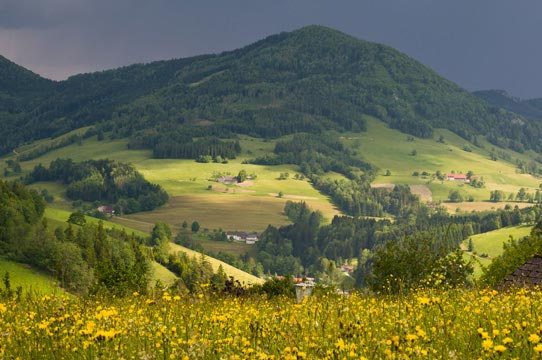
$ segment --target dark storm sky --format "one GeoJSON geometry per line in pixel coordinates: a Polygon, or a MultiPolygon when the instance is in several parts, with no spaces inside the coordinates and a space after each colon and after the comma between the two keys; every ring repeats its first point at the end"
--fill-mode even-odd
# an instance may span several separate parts
{"type": "Polygon", "coordinates": [[[274,0],[270,1],[248,0],[0,0],[0,54],[17,63],[49,78],[62,79],[77,73],[106,69],[134,63],[189,56],[238,48],[277,32],[293,30],[309,24],[327,25],[362,39],[390,45],[411,56],[469,90],[488,89],[505,89],[515,96],[525,98],[542,97],[542,0],[274,0]]]}

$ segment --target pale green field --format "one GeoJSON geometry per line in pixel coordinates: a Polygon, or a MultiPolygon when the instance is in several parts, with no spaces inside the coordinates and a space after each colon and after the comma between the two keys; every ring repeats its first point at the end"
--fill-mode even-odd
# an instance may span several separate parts
{"type": "MultiPolygon", "coordinates": [[[[527,225],[521,225],[523,226],[508,227],[482,234],[475,235],[471,237],[473,244],[474,251],[478,254],[488,254],[490,258],[498,257],[503,251],[503,244],[506,243],[511,236],[516,240],[529,235],[533,226],[527,225]]],[[[465,240],[461,245],[466,249],[468,245],[468,240],[465,240]]]]}
{"type": "MultiPolygon", "coordinates": [[[[482,274],[482,266],[486,267],[490,265],[492,259],[503,253],[503,244],[507,242],[510,236],[517,240],[530,234],[532,226],[528,225],[523,225],[521,226],[516,226],[508,227],[482,234],[475,235],[471,237],[473,244],[473,254],[465,251],[465,256],[471,256],[475,261],[475,268],[474,277],[477,278],[482,274]],[[486,254],[489,256],[483,258],[479,256],[481,254],[486,254]]],[[[468,244],[469,240],[467,239],[461,243],[461,248],[465,250],[468,249],[468,244]]]]}
{"type": "Polygon", "coordinates": [[[158,279],[163,285],[168,286],[173,284],[178,278],[175,274],[162,265],[156,262],[152,262],[153,276],[151,282],[151,286],[155,286],[154,285],[158,279]]]}
{"type": "MultiPolygon", "coordinates": [[[[433,200],[446,200],[451,189],[459,189],[467,195],[473,196],[476,201],[488,200],[490,191],[497,189],[510,193],[516,193],[522,187],[527,188],[529,192],[534,192],[542,181],[532,176],[516,173],[516,167],[512,164],[503,160],[493,161],[489,159],[489,151],[469,145],[473,151],[468,153],[462,149],[467,141],[447,130],[439,129],[435,130],[434,139],[417,139],[407,142],[407,135],[388,128],[385,124],[371,117],[367,117],[368,133],[363,133],[343,135],[343,141],[360,152],[363,158],[379,167],[380,171],[374,183],[427,184],[433,194],[433,200]],[[438,169],[444,174],[453,171],[466,174],[470,170],[486,182],[486,188],[476,189],[459,182],[449,181],[432,181],[412,176],[413,171],[435,173],[438,169]],[[444,138],[444,144],[436,141],[441,134],[444,138]],[[391,176],[383,176],[388,168],[391,172],[391,176]],[[411,156],[412,150],[416,150],[417,156],[411,156]]],[[[513,158],[528,159],[527,155],[507,151],[513,158]]],[[[491,149],[491,144],[484,143],[485,149],[491,149]]]]}
{"type": "Polygon", "coordinates": [[[200,236],[196,236],[195,239],[197,243],[203,247],[205,253],[212,252],[217,253],[219,252],[237,255],[243,255],[248,253],[254,257],[256,257],[257,250],[255,244],[247,244],[243,242],[232,241],[214,241],[204,237],[200,236]]]}
{"type": "Polygon", "coordinates": [[[532,206],[534,205],[529,203],[511,202],[497,202],[497,203],[486,201],[482,201],[476,202],[467,202],[457,203],[447,202],[440,204],[448,210],[448,212],[453,213],[458,210],[462,212],[483,211],[495,210],[500,209],[505,209],[506,205],[510,205],[513,209],[516,205],[519,209],[532,206]]]}
{"type": "MultiPolygon", "coordinates": [[[[100,221],[102,221],[105,228],[113,228],[126,231],[126,233],[130,234],[134,233],[136,235],[144,238],[149,237],[150,230],[147,232],[137,229],[122,225],[112,221],[102,220],[93,217],[85,216],[87,223],[91,223],[96,224],[100,221]]],[[[52,220],[57,222],[66,224],[67,220],[71,213],[70,211],[54,208],[50,208],[46,208],[44,216],[48,219],[52,220]]]]}
{"type": "Polygon", "coordinates": [[[23,289],[23,294],[27,293],[48,294],[53,293],[60,294],[64,294],[64,292],[53,278],[43,273],[37,271],[33,269],[28,265],[6,260],[0,258],[0,281],[2,281],[0,286],[3,290],[4,288],[3,280],[6,272],[9,272],[11,288],[14,292],[20,285],[23,289]]]}

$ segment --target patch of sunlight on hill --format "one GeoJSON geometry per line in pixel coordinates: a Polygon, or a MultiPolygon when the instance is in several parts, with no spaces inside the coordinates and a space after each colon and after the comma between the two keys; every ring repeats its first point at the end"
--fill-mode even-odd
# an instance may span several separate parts
{"type": "MultiPolygon", "coordinates": [[[[230,265],[219,260],[206,256],[205,257],[211,264],[213,268],[213,271],[217,271],[221,264],[225,272],[229,276],[233,276],[235,280],[239,280],[241,283],[250,284],[259,284],[264,282],[264,280],[245,272],[230,265]]],[[[170,252],[174,253],[179,252],[186,252],[189,256],[198,258],[202,256],[202,254],[193,250],[189,249],[173,243],[170,243],[170,252]]]]}

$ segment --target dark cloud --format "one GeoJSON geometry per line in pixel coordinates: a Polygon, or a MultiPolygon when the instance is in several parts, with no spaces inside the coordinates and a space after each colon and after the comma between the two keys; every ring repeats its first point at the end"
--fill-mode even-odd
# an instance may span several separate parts
{"type": "Polygon", "coordinates": [[[49,77],[63,78],[75,72],[99,70],[134,63],[222,51],[240,47],[277,32],[291,30],[310,24],[323,24],[367,40],[385,43],[402,51],[470,90],[489,88],[503,88],[520,97],[542,96],[542,73],[539,69],[542,59],[542,47],[538,46],[539,36],[542,32],[542,2],[538,0],[497,1],[493,0],[462,0],[446,1],[424,0],[343,0],[334,2],[327,0],[281,0],[267,1],[231,0],[225,1],[203,0],[0,0],[0,54],[49,77]]]}
{"type": "Polygon", "coordinates": [[[86,5],[84,0],[2,0],[0,3],[0,28],[13,28],[17,29],[24,28],[44,28],[57,26],[67,22],[77,13],[84,10],[86,5]]]}

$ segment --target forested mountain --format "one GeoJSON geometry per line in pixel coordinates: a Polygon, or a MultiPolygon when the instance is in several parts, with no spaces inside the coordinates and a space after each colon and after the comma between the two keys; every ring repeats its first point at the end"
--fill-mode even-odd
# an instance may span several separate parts
{"type": "Polygon", "coordinates": [[[484,90],[474,92],[475,95],[485,100],[491,104],[503,108],[531,119],[542,120],[542,98],[523,100],[512,96],[503,90],[484,90]]]}
{"type": "MultiPolygon", "coordinates": [[[[330,129],[341,131],[365,129],[363,114],[371,114],[399,130],[421,137],[431,137],[435,127],[447,128],[468,139],[477,134],[490,135],[499,145],[520,149],[542,150],[539,140],[542,130],[542,124],[528,120],[516,121],[516,115],[488,104],[409,57],[387,46],[360,40],[335,30],[320,26],[310,26],[291,32],[274,35],[238,50],[211,55],[139,65],[91,74],[78,75],[61,82],[46,81],[5,61],[0,63],[0,74],[16,72],[25,75],[25,83],[35,82],[36,86],[18,88],[8,81],[0,91],[17,90],[10,93],[18,99],[24,98],[24,108],[15,116],[3,116],[2,120],[6,125],[0,135],[0,153],[4,153],[27,141],[58,135],[80,127],[94,125],[99,132],[111,132],[113,137],[129,137],[133,148],[160,148],[160,155],[179,153],[168,144],[189,143],[195,137],[234,137],[236,132],[269,138],[299,132],[317,133],[330,129]]],[[[0,109],[13,100],[1,97],[0,109]]]]}

